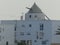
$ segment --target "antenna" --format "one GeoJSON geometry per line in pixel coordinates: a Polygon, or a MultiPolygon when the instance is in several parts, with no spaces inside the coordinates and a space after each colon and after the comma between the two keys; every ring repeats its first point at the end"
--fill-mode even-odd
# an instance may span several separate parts
{"type": "Polygon", "coordinates": [[[32,9],[27,7],[26,7],[28,9],[32,9]]]}

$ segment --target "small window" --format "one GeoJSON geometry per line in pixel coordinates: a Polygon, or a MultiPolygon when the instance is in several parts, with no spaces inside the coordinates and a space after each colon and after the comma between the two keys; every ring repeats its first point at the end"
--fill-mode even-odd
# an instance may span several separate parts
{"type": "Polygon", "coordinates": [[[60,35],[60,26],[59,26],[56,32],[56,35],[60,35]]]}
{"type": "Polygon", "coordinates": [[[16,31],[16,25],[14,30],[16,31]]]}
{"type": "Polygon", "coordinates": [[[31,15],[29,15],[29,18],[31,18],[31,15]]]}
{"type": "Polygon", "coordinates": [[[37,15],[35,15],[35,18],[37,18],[37,15]]]}
{"type": "Polygon", "coordinates": [[[31,23],[30,25],[29,23],[29,27],[32,27],[31,23]]]}
{"type": "Polygon", "coordinates": [[[37,42],[37,40],[34,40],[34,42],[37,42]]]}
{"type": "Polygon", "coordinates": [[[41,40],[42,38],[43,40],[44,33],[42,32],[41,31],[39,35],[41,40]]]}
{"type": "Polygon", "coordinates": [[[36,38],[38,39],[38,31],[37,34],[36,38]]]}
{"type": "Polygon", "coordinates": [[[8,41],[7,40],[6,45],[8,45],[8,41]]]}
{"type": "Polygon", "coordinates": [[[60,31],[56,31],[56,35],[60,35],[60,31]]]}
{"type": "Polygon", "coordinates": [[[32,35],[29,33],[27,33],[27,35],[32,35]]]}
{"type": "Polygon", "coordinates": [[[46,45],[47,41],[42,41],[42,45],[46,45]]]}
{"type": "Polygon", "coordinates": [[[44,26],[43,24],[40,24],[40,30],[43,30],[44,26]]]}
{"type": "Polygon", "coordinates": [[[60,35],[60,32],[57,32],[56,35],[60,35]]]}

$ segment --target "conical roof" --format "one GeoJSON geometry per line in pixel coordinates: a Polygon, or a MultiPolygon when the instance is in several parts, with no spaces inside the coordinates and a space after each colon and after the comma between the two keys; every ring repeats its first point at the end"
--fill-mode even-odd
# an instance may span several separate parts
{"type": "Polygon", "coordinates": [[[38,6],[37,6],[35,2],[34,4],[30,9],[28,12],[29,13],[41,13],[42,12],[38,6]]]}

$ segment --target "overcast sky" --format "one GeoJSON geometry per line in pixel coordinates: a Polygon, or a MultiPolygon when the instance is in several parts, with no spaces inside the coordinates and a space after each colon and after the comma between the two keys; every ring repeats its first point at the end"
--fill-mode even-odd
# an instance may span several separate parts
{"type": "Polygon", "coordinates": [[[13,20],[20,19],[20,16],[25,14],[25,13],[29,10],[25,8],[28,7],[30,8],[33,4],[35,1],[36,3],[43,12],[52,20],[60,20],[60,0],[0,0],[0,20],[13,20]],[[22,13],[23,13],[23,14],[22,15],[22,13]]]}

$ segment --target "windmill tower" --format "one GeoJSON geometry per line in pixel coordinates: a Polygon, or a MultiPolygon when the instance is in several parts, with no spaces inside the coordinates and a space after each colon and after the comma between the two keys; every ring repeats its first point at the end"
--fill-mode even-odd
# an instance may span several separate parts
{"type": "Polygon", "coordinates": [[[35,2],[31,8],[25,7],[30,10],[25,14],[25,20],[46,20],[45,17],[49,20],[50,20],[41,10],[36,4],[35,2]]]}

